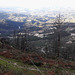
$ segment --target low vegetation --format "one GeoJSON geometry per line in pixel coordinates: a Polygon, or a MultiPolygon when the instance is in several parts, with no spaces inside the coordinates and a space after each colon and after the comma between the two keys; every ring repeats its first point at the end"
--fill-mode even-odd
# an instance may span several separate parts
{"type": "Polygon", "coordinates": [[[12,50],[10,49],[11,50],[0,49],[0,74],[3,75],[74,75],[75,73],[75,62],[74,61],[70,61],[62,59],[51,59],[45,58],[40,55],[33,54],[29,53],[31,54],[27,53],[23,53],[19,51],[18,51],[15,49],[12,50]],[[14,50],[15,50],[15,54],[14,55],[14,50]],[[17,55],[18,53],[19,55],[18,57],[17,55]],[[17,56],[17,58],[15,57],[17,56]]]}

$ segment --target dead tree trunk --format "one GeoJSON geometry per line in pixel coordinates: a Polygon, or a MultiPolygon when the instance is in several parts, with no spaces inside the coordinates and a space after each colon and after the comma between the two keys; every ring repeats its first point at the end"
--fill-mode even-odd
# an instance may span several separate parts
{"type": "Polygon", "coordinates": [[[56,30],[55,34],[57,31],[57,52],[56,50],[57,54],[56,52],[57,55],[55,56],[59,57],[60,51],[59,53],[60,49],[61,44],[60,46],[61,42],[61,27],[64,21],[64,19],[62,19],[61,15],[60,17],[60,13],[56,18],[54,24],[55,28],[56,26],[56,30]]]}

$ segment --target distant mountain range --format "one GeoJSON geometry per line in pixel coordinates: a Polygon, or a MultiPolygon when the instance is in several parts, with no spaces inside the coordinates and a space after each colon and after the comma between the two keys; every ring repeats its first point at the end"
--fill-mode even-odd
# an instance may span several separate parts
{"type": "Polygon", "coordinates": [[[27,15],[29,17],[30,14],[32,18],[35,19],[34,17],[37,16],[35,17],[40,17],[44,18],[51,17],[56,17],[59,13],[64,16],[65,16],[66,20],[67,18],[68,23],[69,21],[75,23],[75,10],[70,10],[70,8],[65,9],[67,8],[60,8],[56,10],[56,9],[49,8],[35,9],[31,10],[33,9],[20,8],[16,7],[17,8],[12,8],[8,7],[10,8],[0,8],[0,19],[5,18],[6,20],[6,18],[9,19],[14,19],[15,21],[19,21],[13,18],[15,18],[15,17],[20,20],[21,19],[25,19],[24,15],[27,15]],[[16,15],[15,16],[15,14],[16,14],[16,15]],[[4,16],[4,17],[3,18],[3,16],[4,16]],[[45,17],[45,16],[46,16],[47,17],[45,17]],[[7,18],[7,17],[8,17],[9,18],[7,18]]]}
{"type": "MultiPolygon", "coordinates": [[[[6,33],[4,34],[9,33],[11,33],[11,31],[16,30],[20,29],[19,28],[19,26],[22,30],[25,26],[30,27],[31,31],[35,31],[34,30],[36,31],[37,29],[40,30],[36,27],[40,27],[38,28],[43,27],[41,28],[48,26],[50,26],[52,23],[52,19],[55,19],[57,17],[55,16],[59,14],[59,9],[58,11],[54,10],[50,10],[48,7],[48,9],[36,10],[38,9],[32,10],[22,8],[24,9],[19,8],[21,9],[17,8],[11,8],[13,9],[9,8],[1,8],[0,11],[0,33],[2,34],[6,33]]],[[[65,12],[67,11],[65,10],[66,11],[61,10],[62,14],[61,12],[62,15],[65,14],[64,16],[67,17],[66,20],[66,22],[69,22],[69,24],[64,26],[63,28],[67,31],[71,31],[72,33],[72,29],[74,33],[75,27],[75,11],[74,10],[70,11],[65,12]]]]}

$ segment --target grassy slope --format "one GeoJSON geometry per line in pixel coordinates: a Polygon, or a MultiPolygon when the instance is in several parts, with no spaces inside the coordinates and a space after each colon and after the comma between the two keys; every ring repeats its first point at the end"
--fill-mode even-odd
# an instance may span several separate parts
{"type": "Polygon", "coordinates": [[[1,56],[0,57],[0,72],[3,71],[4,72],[8,71],[12,71],[16,73],[16,72],[20,72],[21,74],[19,75],[23,74],[30,75],[35,75],[35,73],[39,73],[35,70],[33,71],[28,68],[30,67],[26,64],[23,64],[22,62],[14,60],[15,59],[8,59],[1,56]],[[15,63],[16,63],[16,64],[15,65],[15,63]]]}
{"type": "MultiPolygon", "coordinates": [[[[23,75],[24,73],[25,75],[39,75],[40,73],[33,66],[27,64],[23,64],[22,62],[13,59],[7,59],[7,58],[0,56],[0,73],[1,71],[5,71],[6,72],[6,71],[13,71],[14,73],[20,73],[18,75],[23,75]],[[32,68],[35,69],[35,70],[31,70],[32,68]],[[16,63],[16,64],[15,63],[16,63]]],[[[52,73],[55,72],[55,73],[62,73],[64,75],[69,72],[70,73],[70,75],[72,75],[75,74],[75,69],[65,69],[60,67],[58,68],[58,67],[52,66],[51,68],[44,68],[44,67],[39,67],[43,73],[46,74],[46,72],[50,73],[50,74],[52,73]],[[64,73],[65,73],[65,74],[64,73]]],[[[75,65],[75,64],[74,64],[75,65]]],[[[52,75],[53,75],[53,74],[52,75]]],[[[68,74],[67,75],[68,75],[68,74]]]]}

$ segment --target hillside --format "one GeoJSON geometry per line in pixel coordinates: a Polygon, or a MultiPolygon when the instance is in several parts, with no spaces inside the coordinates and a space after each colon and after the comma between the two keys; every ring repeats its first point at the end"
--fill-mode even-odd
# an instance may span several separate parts
{"type": "MultiPolygon", "coordinates": [[[[22,13],[9,12],[5,12],[4,11],[0,12],[0,36],[3,35],[1,36],[6,36],[10,35],[8,36],[12,35],[14,30],[18,31],[19,27],[20,27],[21,30],[25,30],[25,28],[29,30],[29,34],[31,31],[33,35],[35,33],[33,32],[34,30],[37,34],[37,30],[39,34],[40,32],[42,35],[45,31],[45,34],[47,31],[47,34],[52,33],[55,27],[53,25],[53,21],[55,18],[54,14],[53,16],[52,13],[48,15],[49,14],[41,16],[39,14],[39,17],[36,13],[34,16],[34,14],[28,14],[24,13],[26,14],[22,13]]],[[[75,27],[75,23],[69,22],[69,24],[66,18],[66,21],[62,27],[61,28],[61,29],[70,33],[74,33],[75,27]]],[[[25,10],[29,13],[30,11],[25,10]]],[[[31,11],[31,12],[31,13],[33,12],[31,11]]],[[[41,11],[40,13],[42,13],[41,11]]]]}
{"type": "Polygon", "coordinates": [[[36,53],[26,53],[26,52],[24,53],[19,50],[16,49],[10,46],[7,46],[6,44],[5,48],[2,49],[1,47],[1,43],[0,46],[0,75],[62,75],[60,74],[65,75],[74,75],[75,73],[75,61],[70,61],[62,59],[57,58],[59,59],[51,59],[51,58],[49,59],[42,56],[36,53]]]}
{"type": "Polygon", "coordinates": [[[17,22],[9,20],[1,20],[0,23],[0,32],[2,35],[3,37],[3,35],[7,36],[13,33],[15,31],[13,30],[18,30],[20,26],[21,30],[23,28],[23,24],[25,23],[21,22],[17,22]]]}
{"type": "MultiPolygon", "coordinates": [[[[10,75],[40,75],[40,73],[36,67],[35,69],[35,66],[22,63],[22,62],[16,60],[4,58],[5,57],[0,56],[0,75],[7,75],[5,74],[10,75]]],[[[39,68],[42,73],[42,75],[57,75],[55,74],[59,75],[63,74],[61,75],[67,75],[65,74],[70,75],[74,75],[75,73],[75,68],[71,67],[70,69],[70,65],[66,66],[66,68],[64,67],[60,67],[62,66],[57,67],[57,65],[53,64],[55,65],[52,65],[48,67],[48,65],[39,66],[39,68]],[[43,68],[43,66],[44,66],[44,67],[43,68]]],[[[52,60],[49,61],[54,62],[52,60]]],[[[75,63],[75,62],[71,62],[74,63],[75,63]]],[[[65,60],[64,59],[64,61],[65,61],[65,60]]],[[[72,63],[72,65],[73,65],[73,64],[72,63]]]]}

